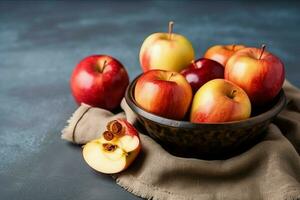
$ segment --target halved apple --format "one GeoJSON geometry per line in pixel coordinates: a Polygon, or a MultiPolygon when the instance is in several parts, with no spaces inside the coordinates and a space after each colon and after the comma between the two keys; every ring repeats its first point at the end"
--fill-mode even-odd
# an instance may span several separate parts
{"type": "Polygon", "coordinates": [[[126,169],[135,159],[140,151],[141,147],[141,143],[139,138],[138,133],[134,127],[129,123],[125,120],[119,119],[108,123],[107,128],[108,130],[104,132],[102,136],[98,139],[92,141],[86,144],[83,149],[83,155],[84,159],[90,167],[102,173],[111,174],[120,172],[126,169]]]}

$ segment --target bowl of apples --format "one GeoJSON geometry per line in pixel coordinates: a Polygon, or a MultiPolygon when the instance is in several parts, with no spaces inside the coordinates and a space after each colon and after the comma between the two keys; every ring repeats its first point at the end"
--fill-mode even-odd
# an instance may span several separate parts
{"type": "Polygon", "coordinates": [[[286,103],[286,98],[282,88],[285,77],[284,65],[277,56],[265,50],[264,44],[261,48],[248,47],[241,45],[230,45],[226,46],[218,45],[208,49],[203,58],[194,61],[194,51],[190,42],[183,36],[172,32],[173,27],[171,22],[168,33],[156,33],[151,35],[144,41],[140,53],[140,61],[143,72],[130,83],[125,94],[125,100],[137,117],[138,122],[144,127],[149,135],[173,154],[180,156],[209,159],[223,159],[242,152],[255,144],[265,133],[272,120],[284,107],[286,103]]]}

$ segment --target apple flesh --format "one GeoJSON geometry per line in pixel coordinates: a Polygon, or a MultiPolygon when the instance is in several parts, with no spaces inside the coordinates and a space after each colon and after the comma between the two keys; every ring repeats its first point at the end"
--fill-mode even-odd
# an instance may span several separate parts
{"type": "Polygon", "coordinates": [[[191,86],[194,94],[196,93],[199,88],[207,82],[213,79],[222,78],[224,78],[224,69],[222,65],[215,61],[208,59],[204,58],[200,58],[199,60],[193,61],[192,62],[188,68],[183,70],[181,73],[184,76],[191,86]]]}
{"type": "Polygon", "coordinates": [[[105,55],[93,55],[85,58],[77,65],[72,74],[70,84],[72,93],[75,99],[78,104],[85,103],[95,107],[98,107],[110,110],[112,110],[118,107],[124,95],[126,89],[129,83],[129,78],[127,73],[124,67],[119,61],[112,57],[105,55]]]}
{"type": "Polygon", "coordinates": [[[192,91],[191,87],[184,77],[180,73],[161,70],[150,70],[142,75],[137,81],[134,92],[136,101],[139,106],[145,110],[154,114],[164,117],[178,120],[183,119],[189,108],[192,98],[192,91]]]}
{"type": "Polygon", "coordinates": [[[285,71],[284,66],[280,59],[274,55],[264,50],[264,46],[263,49],[255,48],[246,48],[239,51],[234,54],[228,61],[225,68],[225,78],[241,87],[248,95],[251,101],[255,105],[260,106],[265,104],[272,100],[279,92],[282,87],[285,77],[285,71]]]}
{"type": "Polygon", "coordinates": [[[102,173],[111,174],[117,173],[122,171],[129,167],[130,165],[135,159],[139,153],[141,148],[141,144],[138,133],[134,127],[129,123],[126,120],[120,119],[112,121],[108,125],[108,130],[104,132],[102,136],[98,139],[92,141],[86,144],[83,149],[83,157],[87,164],[93,169],[102,173]],[[115,128],[112,126],[119,126],[119,128],[115,128]]]}
{"type": "Polygon", "coordinates": [[[223,65],[224,68],[229,58],[237,51],[246,47],[243,45],[216,45],[209,48],[204,55],[204,58],[206,58],[217,61],[218,62],[223,65]]]}
{"type": "Polygon", "coordinates": [[[196,123],[213,123],[235,121],[246,119],[250,117],[251,111],[251,106],[250,101],[247,95],[240,87],[229,81],[222,79],[215,79],[208,82],[201,87],[197,92],[194,97],[192,105],[191,112],[190,121],[196,123]]]}
{"type": "Polygon", "coordinates": [[[169,33],[156,33],[152,34],[145,39],[140,50],[140,63],[143,71],[146,72],[152,69],[159,69],[169,71],[174,71],[179,72],[188,66],[194,58],[195,53],[192,45],[190,41],[185,37],[179,34],[172,33],[173,22],[170,22],[169,27],[169,33]]]}

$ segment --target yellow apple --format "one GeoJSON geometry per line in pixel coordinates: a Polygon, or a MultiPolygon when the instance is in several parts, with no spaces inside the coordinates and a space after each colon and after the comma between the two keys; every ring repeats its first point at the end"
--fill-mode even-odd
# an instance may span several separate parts
{"type": "Polygon", "coordinates": [[[187,67],[191,62],[194,58],[195,55],[193,47],[190,41],[185,37],[179,34],[172,33],[173,26],[173,22],[169,22],[169,33],[154,33],[147,37],[143,43],[140,52],[140,63],[143,70],[145,72],[152,69],[159,69],[169,71],[174,71],[179,72],[187,67]]]}
{"type": "Polygon", "coordinates": [[[208,123],[225,122],[242,120],[250,117],[251,111],[251,106],[250,101],[245,91],[238,86],[231,82],[223,79],[215,79],[208,82],[201,87],[197,92],[194,97],[192,104],[190,120],[196,123],[208,123]]]}
{"type": "Polygon", "coordinates": [[[105,131],[101,137],[86,144],[83,149],[83,158],[91,168],[102,173],[111,174],[117,173],[122,171],[126,169],[135,159],[139,153],[141,148],[141,143],[139,138],[138,133],[134,127],[125,120],[121,119],[112,121],[108,125],[108,131],[105,131]]]}

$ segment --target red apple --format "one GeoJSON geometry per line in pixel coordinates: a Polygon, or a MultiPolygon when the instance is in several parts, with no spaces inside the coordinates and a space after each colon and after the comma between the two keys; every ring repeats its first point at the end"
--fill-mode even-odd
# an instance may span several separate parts
{"type": "Polygon", "coordinates": [[[205,52],[204,58],[206,58],[214,60],[218,62],[223,65],[224,68],[229,58],[237,51],[246,47],[243,45],[216,45],[211,47],[205,52]]]}
{"type": "Polygon", "coordinates": [[[147,111],[163,117],[180,120],[184,117],[188,110],[192,99],[192,91],[191,87],[184,77],[180,73],[168,71],[160,70],[150,70],[142,75],[138,80],[135,87],[135,99],[140,107],[147,111]]]}
{"type": "Polygon", "coordinates": [[[224,78],[224,68],[222,65],[215,61],[208,59],[204,58],[200,58],[199,60],[193,61],[192,62],[187,69],[184,69],[181,73],[186,79],[190,84],[194,93],[196,93],[199,88],[207,82],[213,79],[220,78],[224,78]]]}
{"type": "Polygon", "coordinates": [[[84,159],[90,167],[102,173],[111,174],[120,172],[126,169],[135,159],[139,153],[141,148],[141,144],[138,133],[134,127],[130,123],[123,119],[119,119],[108,123],[107,130],[102,135],[99,139],[94,140],[86,144],[83,149],[83,157],[84,159]]]}
{"type": "Polygon", "coordinates": [[[81,60],[74,70],[71,77],[71,83],[70,83],[73,96],[78,104],[82,103],[82,102],[90,105],[110,110],[112,110],[118,107],[124,95],[126,89],[129,83],[129,78],[127,73],[125,69],[121,63],[116,59],[112,57],[105,55],[93,55],[85,58],[81,60]]]}
{"type": "Polygon", "coordinates": [[[251,111],[251,106],[250,101],[246,93],[238,86],[231,82],[227,80],[221,79],[215,79],[208,82],[201,87],[197,92],[194,97],[191,110],[191,114],[190,118],[191,122],[198,123],[210,123],[225,122],[242,120],[250,117],[251,111]]]}
{"type": "Polygon", "coordinates": [[[283,84],[285,77],[285,71],[284,66],[280,59],[274,55],[266,51],[263,45],[262,49],[256,48],[246,48],[239,51],[234,54],[228,61],[225,68],[225,78],[233,82],[245,90],[249,97],[252,103],[256,105],[262,105],[272,100],[279,92],[283,84]]]}

